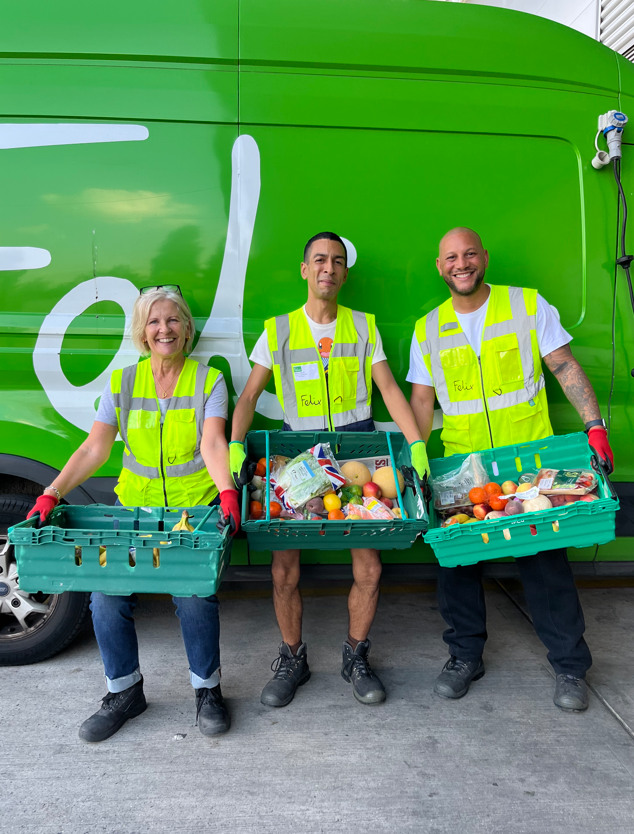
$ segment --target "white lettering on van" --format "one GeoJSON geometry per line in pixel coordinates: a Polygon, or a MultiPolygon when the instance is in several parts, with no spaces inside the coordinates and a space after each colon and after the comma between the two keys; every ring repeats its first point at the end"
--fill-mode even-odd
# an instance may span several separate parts
{"type": "Polygon", "coordinates": [[[142,125],[126,124],[107,124],[35,123],[13,124],[0,124],[0,149],[36,147],[112,142],[144,141],[149,135],[148,129],[142,125]]]}
{"type": "MultiPolygon", "coordinates": [[[[34,350],[33,359],[35,372],[51,403],[58,413],[75,426],[89,432],[95,417],[95,404],[113,371],[137,361],[138,355],[131,342],[130,331],[132,309],[139,289],[127,279],[111,276],[100,276],[81,283],[64,295],[43,321],[34,350]],[[89,307],[99,301],[113,301],[120,306],[125,316],[125,325],[122,343],[106,369],[93,380],[81,386],[73,385],[64,374],[60,357],[65,334],[72,321],[89,307]]],[[[233,385],[238,395],[242,392],[251,370],[244,343],[243,330],[243,310],[246,273],[260,192],[260,159],[257,144],[251,136],[245,135],[237,138],[232,150],[232,177],[228,227],[222,266],[210,316],[204,326],[192,357],[206,365],[215,355],[226,358],[230,366],[233,385]]],[[[281,419],[282,412],[276,397],[264,391],[258,402],[258,412],[272,419],[281,419]]]]}
{"type": "Polygon", "coordinates": [[[0,271],[41,269],[49,265],[51,261],[51,255],[49,251],[45,249],[33,247],[0,247],[0,271]]]}

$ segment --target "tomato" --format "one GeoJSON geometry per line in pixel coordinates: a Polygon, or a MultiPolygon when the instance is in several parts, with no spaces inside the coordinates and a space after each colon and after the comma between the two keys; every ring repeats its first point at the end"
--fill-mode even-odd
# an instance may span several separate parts
{"type": "Polygon", "coordinates": [[[339,509],[333,509],[328,512],[328,520],[343,520],[346,518],[343,512],[339,509]]]}
{"type": "Polygon", "coordinates": [[[470,501],[474,504],[481,504],[487,502],[487,496],[484,488],[480,487],[473,487],[469,492],[468,496],[470,501]]]}
{"type": "Polygon", "coordinates": [[[263,478],[266,474],[266,458],[262,458],[257,462],[254,474],[263,478]]]}
{"type": "Polygon", "coordinates": [[[282,506],[278,502],[272,501],[270,504],[270,518],[279,518],[282,510],[282,506]]]}
{"type": "Polygon", "coordinates": [[[257,501],[251,501],[249,507],[249,513],[250,519],[256,520],[262,518],[263,514],[263,507],[261,502],[257,501]]]}

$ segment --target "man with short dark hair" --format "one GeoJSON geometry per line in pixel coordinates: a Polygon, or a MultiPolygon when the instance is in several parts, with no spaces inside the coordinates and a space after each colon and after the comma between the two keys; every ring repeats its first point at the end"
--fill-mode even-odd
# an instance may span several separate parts
{"type": "MultiPolygon", "coordinates": [[[[323,232],[308,240],[300,270],[309,294],[304,308],[266,321],[264,330],[251,355],[252,371],[234,411],[230,448],[231,468],[237,485],[243,482],[246,465],[243,441],[253,419],[258,398],[273,374],[277,396],[284,412],[284,429],[295,431],[374,431],[371,407],[372,381],[376,383],[391,415],[411,445],[413,466],[422,478],[427,468],[427,456],[413,413],[390,371],[373,315],[352,310],[337,303],[337,297],[348,276],[347,252],[343,239],[331,232],[323,232]]],[[[274,677],[264,688],[260,700],[268,706],[283,707],[291,701],[298,686],[306,682],[310,676],[302,633],[302,600],[298,585],[300,577],[300,550],[273,551],[272,558],[273,601],[282,638],[274,677]]],[[[351,549],[353,581],[348,600],[349,632],[343,647],[342,677],[352,683],[355,699],[364,704],[381,703],[385,698],[385,688],[368,663],[369,642],[368,635],[377,608],[381,570],[380,554],[376,549],[351,549]]]]}
{"type": "MultiPolygon", "coordinates": [[[[466,453],[545,438],[552,434],[541,361],[551,370],[585,425],[591,446],[611,471],[614,462],[596,397],[589,380],[569,349],[570,336],[559,323],[559,314],[535,290],[484,284],[489,257],[477,232],[461,226],[448,232],[441,240],[436,265],[452,297],[417,322],[411,348],[408,379],[412,384],[411,404],[424,440],[431,434],[436,397],[443,412],[442,438],[446,455],[466,453]]],[[[587,709],[588,697],[585,675],[591,664],[591,654],[583,637],[585,623],[565,549],[555,549],[519,558],[516,562],[536,631],[548,650],[548,657],[557,675],[553,702],[562,709],[577,711],[587,709]]],[[[438,590],[440,610],[448,626],[443,636],[451,655],[435,685],[435,693],[451,699],[465,696],[471,683],[485,675],[482,654],[487,636],[485,604],[480,564],[439,569],[438,590]]]]}

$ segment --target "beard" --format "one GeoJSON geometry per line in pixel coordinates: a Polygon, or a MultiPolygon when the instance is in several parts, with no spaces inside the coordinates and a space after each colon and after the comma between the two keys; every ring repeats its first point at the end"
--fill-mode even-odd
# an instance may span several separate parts
{"type": "Polygon", "coordinates": [[[484,270],[475,273],[473,284],[469,287],[459,288],[455,283],[451,276],[447,277],[443,276],[445,282],[452,291],[458,295],[463,296],[469,296],[477,292],[483,282],[485,274],[484,270]]]}

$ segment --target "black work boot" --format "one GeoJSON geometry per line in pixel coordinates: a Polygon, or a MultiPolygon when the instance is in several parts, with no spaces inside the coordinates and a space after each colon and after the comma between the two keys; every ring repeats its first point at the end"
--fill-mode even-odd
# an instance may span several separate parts
{"type": "Polygon", "coordinates": [[[569,674],[557,674],[553,702],[562,710],[579,712],[587,709],[589,700],[587,684],[584,678],[569,674]]]}
{"type": "Polygon", "coordinates": [[[130,687],[118,693],[109,692],[102,700],[102,706],[97,712],[84,721],[79,730],[79,737],[83,740],[89,742],[100,742],[114,735],[123,725],[127,720],[135,717],[145,711],[147,705],[143,690],[143,678],[130,687]]]}
{"type": "Polygon", "coordinates": [[[485,673],[485,668],[482,659],[475,661],[464,661],[452,656],[443,668],[441,673],[436,680],[434,687],[435,692],[445,698],[456,699],[460,698],[467,694],[471,682],[479,680],[485,673]]]}
{"type": "Polygon", "coordinates": [[[205,736],[216,735],[227,731],[230,727],[231,721],[230,716],[222,695],[219,683],[216,687],[195,689],[196,703],[196,718],[200,732],[205,736]]]}
{"type": "Polygon", "coordinates": [[[352,683],[354,696],[361,704],[375,704],[383,702],[387,696],[383,684],[371,668],[368,659],[368,655],[371,645],[369,639],[358,643],[354,651],[346,640],[343,644],[343,661],[341,673],[345,681],[352,683]]]}
{"type": "Polygon", "coordinates": [[[261,694],[261,702],[267,706],[278,707],[286,706],[293,698],[298,686],[302,685],[310,679],[310,672],[307,661],[307,653],[306,644],[302,643],[294,656],[287,643],[281,643],[279,649],[279,655],[271,665],[274,676],[266,685],[261,694]]]}

